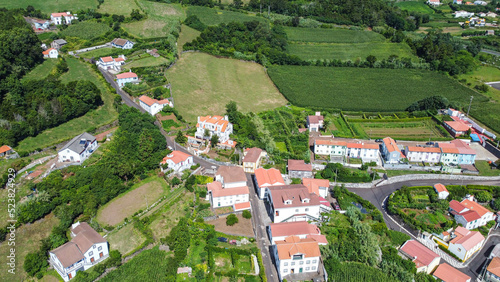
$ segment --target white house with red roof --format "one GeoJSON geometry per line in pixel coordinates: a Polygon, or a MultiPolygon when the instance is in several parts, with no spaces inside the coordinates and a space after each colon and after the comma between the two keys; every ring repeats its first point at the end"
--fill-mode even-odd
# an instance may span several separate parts
{"type": "Polygon", "coordinates": [[[440,0],[429,0],[426,2],[430,5],[437,6],[441,5],[440,0]]]}
{"type": "Polygon", "coordinates": [[[458,226],[452,234],[452,238],[449,243],[448,250],[459,258],[463,261],[465,261],[471,257],[475,253],[480,250],[483,245],[485,241],[485,237],[481,233],[477,231],[471,231],[463,227],[458,226]]]}
{"type": "Polygon", "coordinates": [[[445,185],[441,184],[442,183],[438,183],[433,186],[433,187],[436,192],[438,195],[438,199],[446,199],[448,197],[449,193],[445,185]]]}
{"type": "Polygon", "coordinates": [[[132,49],[135,43],[126,39],[116,38],[115,39],[111,41],[111,45],[114,47],[122,49],[132,49]]]}
{"type": "Polygon", "coordinates": [[[440,162],[441,156],[442,153],[440,148],[434,147],[422,147],[410,146],[406,146],[405,153],[408,160],[408,161],[413,162],[414,162],[436,163],[440,162]]]}
{"type": "Polygon", "coordinates": [[[272,248],[273,255],[280,281],[284,279],[289,275],[301,273],[305,273],[318,272],[320,265],[321,252],[320,251],[318,242],[310,238],[306,238],[302,239],[297,236],[290,236],[281,241],[276,241],[272,248]]]}
{"type": "Polygon", "coordinates": [[[352,158],[361,159],[365,161],[371,161],[376,160],[378,159],[379,151],[379,145],[375,143],[357,142],[359,143],[347,143],[347,152],[346,150],[347,157],[352,158]]]}
{"type": "Polygon", "coordinates": [[[180,151],[174,150],[166,156],[165,156],[160,164],[161,170],[163,172],[171,169],[175,171],[176,172],[181,172],[184,170],[189,168],[194,165],[193,156],[190,155],[186,153],[180,151]],[[168,168],[163,168],[166,164],[168,168]]]}
{"type": "Polygon", "coordinates": [[[319,245],[327,245],[328,243],[326,237],[323,235],[321,235],[321,231],[317,225],[311,224],[305,221],[298,221],[296,222],[292,222],[272,223],[267,226],[267,230],[268,234],[271,244],[275,244],[277,240],[278,241],[283,241],[286,237],[293,236],[297,236],[301,239],[309,238],[313,239],[318,242],[319,245]]]}
{"type": "Polygon", "coordinates": [[[220,166],[216,173],[214,182],[207,184],[207,195],[206,199],[210,201],[213,208],[217,208],[227,206],[232,206],[235,211],[242,210],[250,208],[249,201],[249,189],[247,185],[247,179],[245,173],[241,167],[231,166],[220,166]]]}
{"type": "Polygon", "coordinates": [[[14,153],[14,151],[10,146],[6,145],[2,145],[0,148],[0,157],[3,157],[10,154],[14,153]]]}
{"type": "Polygon", "coordinates": [[[433,274],[434,278],[438,279],[445,282],[469,282],[471,281],[471,277],[470,277],[458,270],[446,263],[441,263],[434,272],[433,274]]]}
{"type": "Polygon", "coordinates": [[[312,165],[310,164],[306,164],[304,160],[298,160],[288,159],[287,164],[288,174],[290,178],[305,178],[303,177],[312,178],[313,176],[313,172],[312,165]]]}
{"type": "Polygon", "coordinates": [[[58,53],[57,49],[51,48],[48,49],[42,52],[44,58],[58,58],[58,53]]]}
{"type": "Polygon", "coordinates": [[[116,58],[111,57],[113,56],[101,57],[96,63],[96,65],[100,68],[104,69],[105,70],[113,70],[119,72],[121,71],[121,66],[125,64],[126,58],[124,55],[120,55],[116,58]]]}
{"type": "Polygon", "coordinates": [[[166,106],[173,108],[173,104],[170,100],[166,99],[159,100],[152,98],[149,97],[145,95],[143,95],[139,97],[139,105],[145,110],[153,116],[160,112],[166,106]]]}
{"type": "Polygon", "coordinates": [[[315,115],[309,115],[307,118],[307,126],[309,130],[309,132],[318,132],[323,128],[324,122],[324,118],[321,114],[320,112],[316,112],[315,115]]]}
{"type": "Polygon", "coordinates": [[[303,178],[302,180],[302,184],[308,188],[309,193],[313,193],[323,198],[327,198],[330,184],[328,179],[321,179],[307,178],[303,178]]]}
{"type": "Polygon", "coordinates": [[[224,143],[228,141],[230,136],[233,132],[233,125],[228,120],[227,116],[221,117],[223,116],[199,116],[197,122],[197,130],[194,137],[202,139],[205,138],[211,139],[214,134],[218,136],[219,140],[219,143],[224,143]],[[208,133],[208,136],[205,134],[208,133]]]}
{"type": "Polygon", "coordinates": [[[292,184],[294,185],[274,186],[268,187],[267,201],[273,223],[300,221],[320,221],[321,206],[322,204],[319,196],[313,193],[309,193],[308,188],[301,184],[292,184]]]}
{"type": "Polygon", "coordinates": [[[49,264],[57,271],[64,281],[68,281],[74,277],[78,271],[83,271],[88,269],[106,259],[109,255],[108,243],[104,238],[85,222],[77,222],[71,226],[71,234],[72,240],[49,252],[49,264]]]}
{"type": "Polygon", "coordinates": [[[474,201],[472,196],[470,199],[465,199],[461,202],[454,200],[450,201],[449,206],[450,213],[454,215],[456,221],[461,224],[467,229],[474,229],[487,224],[488,222],[496,219],[496,215],[492,212],[486,208],[479,204],[474,201]]]}
{"type": "Polygon", "coordinates": [[[314,143],[314,153],[317,155],[328,155],[331,157],[340,156],[344,157],[346,155],[347,147],[347,143],[344,141],[329,140],[325,140],[317,139],[314,143]]]}
{"type": "Polygon", "coordinates": [[[127,72],[116,75],[116,81],[118,85],[120,88],[124,87],[126,83],[138,83],[139,81],[137,74],[134,73],[130,71],[128,72],[127,72]]]}
{"type": "Polygon", "coordinates": [[[390,138],[391,137],[387,137],[383,139],[381,152],[384,159],[386,163],[392,164],[396,164],[400,162],[402,159],[406,158],[401,151],[398,146],[394,139],[390,138]]]}
{"type": "Polygon", "coordinates": [[[458,118],[454,118],[454,120],[452,121],[445,121],[443,125],[450,133],[453,137],[457,137],[466,134],[468,130],[470,130],[472,126],[468,124],[462,120],[458,118]]]}
{"type": "Polygon", "coordinates": [[[254,179],[255,177],[255,187],[260,199],[265,199],[268,193],[267,188],[274,186],[278,186],[285,185],[285,182],[279,170],[274,168],[266,169],[262,168],[255,169],[254,179]]]}
{"type": "Polygon", "coordinates": [[[424,272],[430,275],[434,269],[439,265],[440,260],[440,256],[423,245],[415,240],[407,240],[399,249],[399,253],[405,257],[413,261],[415,264],[417,272],[424,272]]]}
{"type": "Polygon", "coordinates": [[[51,22],[55,25],[67,24],[71,24],[71,22],[75,19],[79,19],[75,16],[77,15],[73,15],[68,11],[69,12],[52,13],[51,16],[51,22]]]}
{"type": "Polygon", "coordinates": [[[462,140],[458,139],[456,139],[450,142],[450,143],[455,145],[458,151],[458,155],[457,162],[459,165],[462,164],[473,164],[475,163],[476,153],[474,149],[470,148],[470,145],[462,140]]]}

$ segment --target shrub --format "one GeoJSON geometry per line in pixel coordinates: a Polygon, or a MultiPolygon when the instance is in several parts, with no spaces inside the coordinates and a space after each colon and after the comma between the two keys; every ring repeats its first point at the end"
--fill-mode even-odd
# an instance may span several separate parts
{"type": "Polygon", "coordinates": [[[252,216],[250,211],[248,210],[244,210],[242,214],[243,217],[247,219],[250,219],[252,216]]]}
{"type": "Polygon", "coordinates": [[[238,219],[236,215],[234,214],[230,214],[226,219],[226,225],[228,226],[232,226],[237,223],[238,223],[239,220],[238,219]]]}

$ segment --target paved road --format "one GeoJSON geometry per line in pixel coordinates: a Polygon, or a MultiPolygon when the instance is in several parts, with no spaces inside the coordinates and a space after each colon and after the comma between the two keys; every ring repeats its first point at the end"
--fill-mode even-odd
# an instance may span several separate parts
{"type": "Polygon", "coordinates": [[[473,261],[471,261],[466,269],[459,269],[468,275],[472,277],[476,277],[480,274],[483,269],[483,267],[487,261],[488,257],[495,245],[500,243],[500,234],[498,231],[494,231],[490,236],[479,253],[476,256],[473,261]]]}
{"type": "Polygon", "coordinates": [[[481,53],[482,52],[493,55],[498,56],[500,56],[500,52],[490,50],[486,49],[481,49],[481,53]]]}
{"type": "Polygon", "coordinates": [[[261,200],[258,198],[252,178],[251,174],[247,174],[247,182],[249,187],[250,193],[250,200],[252,207],[252,219],[254,227],[256,237],[256,241],[261,252],[266,275],[268,281],[278,281],[278,276],[277,271],[272,259],[270,249],[271,245],[266,231],[266,227],[270,221],[265,207],[261,200]]]}

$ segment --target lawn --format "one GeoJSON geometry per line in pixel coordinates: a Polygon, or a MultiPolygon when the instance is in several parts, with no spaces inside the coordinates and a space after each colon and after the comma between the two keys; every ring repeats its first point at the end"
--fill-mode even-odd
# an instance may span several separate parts
{"type": "Polygon", "coordinates": [[[62,75],[60,80],[64,83],[71,81],[84,79],[89,80],[95,84],[101,91],[101,95],[104,105],[95,110],[90,111],[83,116],[72,120],[53,128],[49,129],[34,137],[29,137],[20,142],[16,149],[19,151],[32,151],[37,148],[43,148],[63,142],[72,138],[77,135],[82,133],[86,130],[108,124],[117,118],[117,113],[113,105],[113,94],[109,92],[100,77],[87,64],[69,56],[66,60],[69,68],[69,72],[62,75]]]}
{"type": "Polygon", "coordinates": [[[131,218],[137,211],[146,209],[150,205],[155,202],[161,197],[169,193],[169,189],[167,184],[164,179],[156,176],[153,176],[136,184],[128,191],[120,195],[102,207],[98,210],[96,219],[101,223],[113,226],[121,222],[126,218],[131,218]]]}
{"type": "MultiPolygon", "coordinates": [[[[188,192],[184,190],[179,190],[178,194],[180,194],[179,198],[171,196],[177,192],[173,192],[169,197],[172,197],[170,202],[165,203],[161,209],[160,215],[151,222],[150,227],[152,231],[155,238],[161,238],[166,237],[169,233],[172,227],[176,226],[177,223],[181,217],[185,216],[186,213],[184,209],[188,207],[191,202],[192,204],[193,197],[193,193],[188,192]]],[[[169,200],[165,200],[163,203],[169,200]]]]}
{"type": "Polygon", "coordinates": [[[410,12],[416,12],[420,14],[434,14],[434,10],[432,10],[429,6],[422,2],[414,1],[406,1],[402,2],[399,2],[394,5],[400,8],[400,9],[409,11],[410,12]]]}
{"type": "Polygon", "coordinates": [[[109,26],[103,23],[91,22],[81,22],[77,24],[71,24],[66,29],[61,32],[64,36],[73,37],[77,37],[83,39],[90,40],[100,36],[111,30],[109,26]]]}
{"type": "Polygon", "coordinates": [[[132,9],[139,9],[139,8],[136,3],[135,0],[105,0],[103,4],[102,3],[98,11],[101,13],[117,14],[118,15],[130,16],[132,9]]]}
{"type": "Polygon", "coordinates": [[[239,222],[232,226],[226,226],[226,218],[222,217],[212,221],[207,222],[207,224],[214,225],[214,229],[219,232],[238,235],[243,236],[253,237],[254,233],[252,227],[252,223],[251,219],[247,219],[243,218],[241,214],[237,214],[238,221],[239,222]]]}
{"type": "Polygon", "coordinates": [[[242,22],[255,21],[266,22],[267,20],[262,17],[259,17],[254,14],[247,14],[236,12],[205,7],[199,6],[189,6],[187,10],[187,16],[195,15],[206,25],[217,25],[221,23],[227,23],[235,21],[238,22],[242,22]]]}
{"type": "Polygon", "coordinates": [[[56,12],[69,11],[75,13],[79,10],[88,9],[96,9],[98,4],[96,0],[56,0],[52,1],[40,0],[21,0],[17,1],[11,0],[0,0],[0,7],[4,7],[9,9],[16,8],[21,8],[25,9],[28,5],[32,5],[35,9],[39,9],[43,12],[48,14],[56,12]]]}
{"type": "Polygon", "coordinates": [[[176,31],[181,22],[185,17],[185,13],[180,4],[170,4],[160,3],[143,0],[138,0],[139,5],[147,12],[148,18],[140,21],[122,24],[125,29],[133,35],[144,38],[159,37],[165,37],[173,31],[176,31]]]}
{"type": "Polygon", "coordinates": [[[350,60],[354,61],[359,58],[364,61],[368,55],[374,55],[379,60],[386,59],[392,55],[396,55],[400,57],[416,58],[412,53],[410,47],[404,43],[386,43],[382,42],[380,43],[353,43],[331,44],[301,44],[295,43],[289,44],[288,49],[290,54],[299,56],[300,58],[305,60],[326,59],[333,60],[331,59],[350,60]]]}
{"type": "Polygon", "coordinates": [[[309,107],[331,108],[356,111],[397,111],[404,110],[414,102],[438,93],[446,97],[451,101],[457,101],[465,104],[471,95],[477,96],[477,93],[459,84],[444,75],[429,71],[404,69],[339,68],[306,66],[274,66],[268,69],[268,73],[281,92],[289,101],[298,106],[309,107]],[[311,93],[315,94],[311,100],[311,93]]]}
{"type": "Polygon", "coordinates": [[[143,243],[147,239],[140,232],[133,227],[133,224],[129,224],[118,231],[112,233],[106,238],[109,243],[111,250],[118,250],[124,256],[128,254],[134,250],[143,243]]]}
{"type": "Polygon", "coordinates": [[[38,80],[45,79],[49,74],[53,68],[57,65],[58,61],[57,59],[46,59],[43,63],[37,66],[22,78],[22,81],[31,80],[38,80]]]}
{"type": "Polygon", "coordinates": [[[116,53],[117,51],[117,49],[120,50],[122,49],[115,48],[102,48],[93,50],[87,52],[79,53],[78,56],[85,58],[97,58],[109,56],[116,53]]]}
{"type": "Polygon", "coordinates": [[[475,162],[475,166],[479,171],[479,175],[484,176],[500,176],[500,170],[498,169],[491,169],[491,168],[487,161],[483,160],[476,160],[475,162]]]}
{"type": "Polygon", "coordinates": [[[3,270],[0,274],[0,281],[27,281],[28,277],[23,268],[24,260],[26,256],[29,252],[37,251],[41,244],[41,240],[48,237],[53,227],[54,227],[60,222],[52,213],[31,224],[22,226],[16,229],[15,246],[10,246],[5,242],[0,245],[0,255],[2,259],[3,270]],[[15,248],[16,264],[15,274],[8,273],[6,263],[7,261],[7,257],[10,253],[10,248],[15,248]]]}
{"type": "Polygon", "coordinates": [[[228,269],[232,268],[231,257],[231,255],[227,253],[223,253],[215,252],[213,256],[214,258],[215,263],[214,265],[215,271],[228,271],[228,269]]]}
{"type": "Polygon", "coordinates": [[[184,53],[175,65],[167,71],[167,76],[172,85],[172,91],[176,107],[181,115],[189,122],[195,122],[198,115],[223,115],[225,111],[225,105],[232,100],[236,101],[243,112],[258,112],[275,108],[286,104],[286,101],[266,74],[264,68],[259,64],[231,59],[218,58],[204,53],[184,53]]]}
{"type": "Polygon", "coordinates": [[[177,46],[179,54],[182,52],[184,44],[188,42],[190,42],[199,36],[201,32],[190,27],[182,24],[181,28],[181,32],[178,39],[177,44],[177,46]]]}
{"type": "Polygon", "coordinates": [[[304,28],[292,27],[286,27],[285,30],[287,34],[289,41],[311,42],[326,43],[357,43],[380,42],[384,42],[385,38],[380,34],[370,31],[339,29],[304,28]]]}
{"type": "Polygon", "coordinates": [[[131,68],[138,67],[143,67],[156,66],[169,63],[169,60],[163,57],[154,57],[148,54],[142,54],[140,58],[136,59],[129,63],[123,66],[123,70],[127,70],[131,68]]]}
{"type": "Polygon", "coordinates": [[[377,172],[382,172],[386,174],[387,174],[388,177],[392,177],[396,176],[412,174],[427,174],[431,172],[423,171],[405,170],[377,170],[377,172]]]}

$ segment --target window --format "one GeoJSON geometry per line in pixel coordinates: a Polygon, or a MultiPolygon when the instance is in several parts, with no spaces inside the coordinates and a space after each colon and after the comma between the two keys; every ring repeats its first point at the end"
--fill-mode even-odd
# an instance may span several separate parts
{"type": "Polygon", "coordinates": [[[305,208],[306,213],[308,210],[309,212],[309,208],[305,208]]]}
{"type": "Polygon", "coordinates": [[[288,266],[288,262],[284,262],[283,266],[284,264],[284,266],[288,266]]]}
{"type": "Polygon", "coordinates": [[[288,269],[284,269],[283,271],[284,273],[288,273],[288,269]]]}
{"type": "Polygon", "coordinates": [[[299,209],[295,209],[295,212],[299,212],[299,209]]]}
{"type": "Polygon", "coordinates": [[[317,260],[313,260],[312,262],[313,264],[317,263],[317,260]]]}
{"type": "Polygon", "coordinates": [[[306,267],[306,269],[304,270],[309,271],[310,269],[310,267],[306,267]]]}
{"type": "Polygon", "coordinates": [[[99,246],[98,249],[98,251],[101,251],[102,250],[102,246],[99,246]]]}
{"type": "Polygon", "coordinates": [[[294,266],[295,264],[295,262],[291,262],[291,266],[294,266]]]}
{"type": "Polygon", "coordinates": [[[89,252],[89,256],[93,256],[93,252],[91,252],[93,251],[89,252]]]}
{"type": "Polygon", "coordinates": [[[306,264],[310,264],[310,262],[312,261],[308,260],[307,259],[306,264]]]}
{"type": "Polygon", "coordinates": [[[296,260],[300,260],[304,257],[300,254],[298,255],[293,255],[293,258],[291,259],[296,260]]]}
{"type": "Polygon", "coordinates": [[[96,247],[96,245],[94,245],[93,248],[94,250],[96,247]]]}
{"type": "Polygon", "coordinates": [[[304,263],[304,261],[300,261],[299,264],[299,265],[303,265],[304,263]]]}
{"type": "Polygon", "coordinates": [[[312,268],[312,270],[316,270],[316,266],[312,266],[311,270],[312,268]]]}

